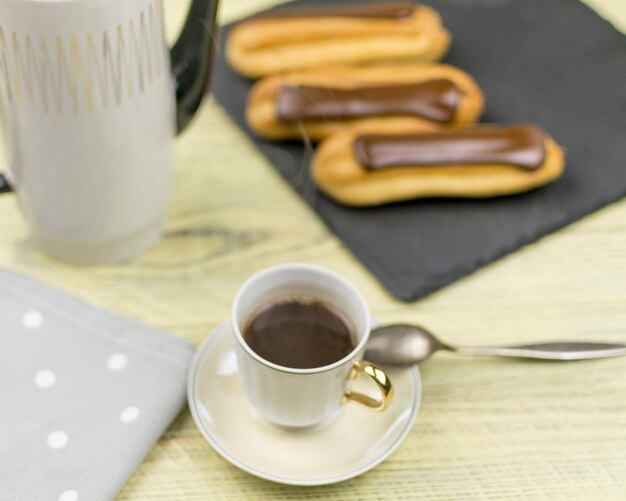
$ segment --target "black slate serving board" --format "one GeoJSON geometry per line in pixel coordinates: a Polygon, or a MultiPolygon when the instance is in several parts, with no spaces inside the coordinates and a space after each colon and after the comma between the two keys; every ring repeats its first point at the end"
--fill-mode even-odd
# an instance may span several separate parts
{"type": "MultiPolygon", "coordinates": [[[[377,208],[357,209],[340,206],[315,189],[307,173],[311,151],[296,142],[273,143],[253,137],[243,119],[247,94],[252,82],[234,73],[224,61],[223,50],[230,26],[224,26],[212,89],[215,95],[228,112],[250,135],[252,139],[283,176],[311,205],[327,224],[394,295],[403,300],[415,300],[477,269],[626,195],[626,37],[577,0],[427,0],[423,2],[438,9],[454,39],[452,48],[445,60],[470,72],[485,92],[488,106],[483,121],[505,123],[528,121],[539,123],[567,150],[567,168],[564,177],[552,185],[521,195],[480,201],[435,199],[399,203],[377,208]]],[[[308,0],[291,3],[302,5],[338,4],[336,0],[308,0]]],[[[346,4],[364,1],[341,0],[346,4]]]]}

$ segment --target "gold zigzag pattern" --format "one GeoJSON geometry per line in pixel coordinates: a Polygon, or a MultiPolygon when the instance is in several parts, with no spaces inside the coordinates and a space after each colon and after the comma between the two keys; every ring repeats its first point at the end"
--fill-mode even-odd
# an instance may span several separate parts
{"type": "Polygon", "coordinates": [[[28,34],[21,37],[14,31],[7,32],[0,23],[0,92],[4,92],[9,101],[19,106],[26,104],[46,112],[53,110],[59,113],[64,112],[64,101],[68,99],[74,113],[83,108],[91,112],[98,106],[106,108],[112,104],[118,106],[138,93],[143,93],[145,88],[161,76],[167,61],[163,33],[163,24],[160,0],[152,0],[147,9],[141,11],[137,19],[131,19],[124,25],[120,24],[110,33],[108,29],[102,33],[99,44],[94,34],[89,33],[83,41],[72,35],[68,40],[58,36],[52,41],[41,35],[36,41],[28,34]]]}

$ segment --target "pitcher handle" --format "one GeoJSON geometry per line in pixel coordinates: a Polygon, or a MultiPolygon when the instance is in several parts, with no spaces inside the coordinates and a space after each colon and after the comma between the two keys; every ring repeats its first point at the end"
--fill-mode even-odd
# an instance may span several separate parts
{"type": "Polygon", "coordinates": [[[0,194],[12,192],[13,190],[7,178],[4,174],[0,173],[0,194]]]}
{"type": "Polygon", "coordinates": [[[198,109],[208,88],[214,51],[217,27],[216,17],[219,0],[193,0],[191,4],[182,30],[178,39],[171,49],[172,70],[175,80],[175,84],[177,108],[176,117],[178,134],[184,130],[198,109]]]}

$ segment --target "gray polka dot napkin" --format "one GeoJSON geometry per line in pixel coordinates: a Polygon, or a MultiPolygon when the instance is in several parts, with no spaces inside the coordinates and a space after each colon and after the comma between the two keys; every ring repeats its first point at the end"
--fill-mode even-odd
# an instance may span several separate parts
{"type": "Polygon", "coordinates": [[[193,352],[191,344],[156,329],[102,310],[35,281],[0,269],[0,500],[6,501],[96,501],[112,499],[185,403],[186,374],[193,352]]]}

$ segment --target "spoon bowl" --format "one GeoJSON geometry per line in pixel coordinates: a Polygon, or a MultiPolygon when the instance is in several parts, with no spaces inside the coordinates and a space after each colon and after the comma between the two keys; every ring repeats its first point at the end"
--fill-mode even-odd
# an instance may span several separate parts
{"type": "Polygon", "coordinates": [[[366,349],[365,358],[374,362],[387,365],[411,365],[428,359],[432,354],[441,349],[449,348],[423,327],[404,324],[394,324],[396,325],[383,326],[372,330],[366,349]]]}

